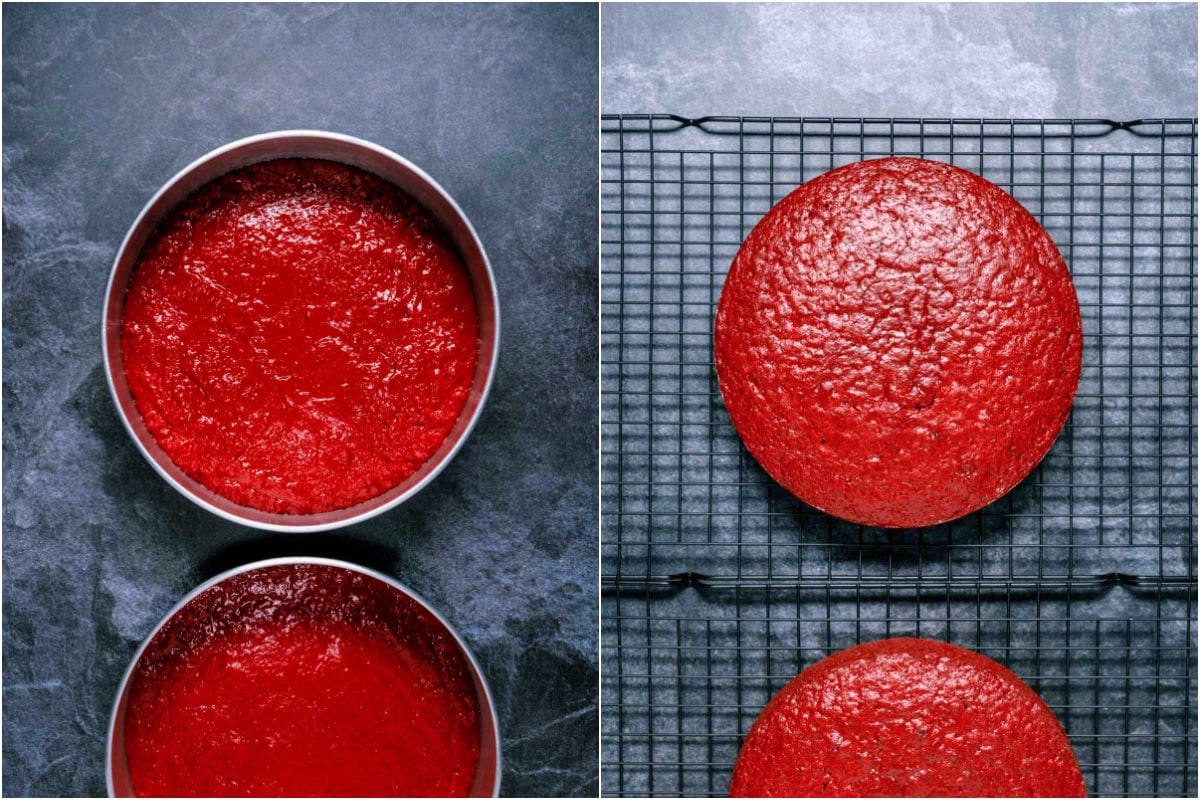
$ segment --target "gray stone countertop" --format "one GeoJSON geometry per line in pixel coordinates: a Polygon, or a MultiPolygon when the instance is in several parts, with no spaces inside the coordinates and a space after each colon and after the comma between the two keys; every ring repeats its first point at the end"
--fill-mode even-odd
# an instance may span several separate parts
{"type": "Polygon", "coordinates": [[[116,686],[138,643],[179,597],[217,571],[254,559],[287,554],[334,555],[375,567],[408,583],[451,620],[479,657],[496,695],[505,742],[505,794],[593,795],[597,788],[596,488],[596,6],[4,5],[4,81],[4,303],[3,790],[5,795],[103,795],[106,726],[116,686]],[[286,128],[328,129],[365,138],[404,154],[434,176],[463,206],[494,262],[503,313],[503,343],[493,393],[473,436],[448,469],[415,499],[371,521],[328,535],[272,535],[222,521],[177,494],[143,461],[120,424],[104,381],[99,322],[105,285],[116,248],[142,205],[178,169],[216,146],[250,134],[286,128]]]}
{"type": "Polygon", "coordinates": [[[949,4],[755,3],[751,4],[605,4],[602,10],[602,108],[605,113],[647,113],[808,116],[1104,117],[1122,119],[1196,115],[1197,16],[1195,4],[1168,3],[1122,4],[949,4]]]}

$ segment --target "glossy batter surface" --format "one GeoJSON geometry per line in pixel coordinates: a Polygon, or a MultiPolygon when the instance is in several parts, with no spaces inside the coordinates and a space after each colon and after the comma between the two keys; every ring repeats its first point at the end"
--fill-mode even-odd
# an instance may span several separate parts
{"type": "Polygon", "coordinates": [[[389,587],[369,577],[330,567],[306,565],[264,568],[227,581],[200,595],[158,633],[139,663],[131,682],[125,729],[125,743],[133,785],[138,796],[465,796],[472,784],[479,759],[480,727],[478,700],[466,663],[452,638],[435,619],[389,587]]]}
{"type": "Polygon", "coordinates": [[[938,162],[903,157],[861,162],[830,171],[793,191],[761,220],[739,249],[722,292],[715,324],[715,360],[722,395],[736,429],[753,456],[782,485],[806,503],[851,522],[887,527],[916,527],[952,520],[984,506],[1013,489],[1045,456],[1069,414],[1080,376],[1083,326],[1069,272],[1049,236],[1025,209],[998,187],[966,171],[938,162]]]}
{"type": "Polygon", "coordinates": [[[131,278],[122,315],[122,356],[129,385],[142,418],[164,452],[193,479],[236,503],[270,512],[305,514],[344,508],[379,495],[417,471],[442,444],[466,402],[474,375],[478,346],[476,310],[469,280],[454,248],[429,215],[397,188],[366,172],[331,162],[302,159],[273,161],[243,168],[211,182],[186,200],[155,230],[131,278]]]}
{"type": "Polygon", "coordinates": [[[1087,792],[1072,748],[1058,721],[1042,700],[1011,671],[978,653],[941,642],[900,637],[856,646],[832,655],[801,673],[770,701],[749,732],[735,765],[730,792],[733,797],[1084,797],[1087,792]]]}

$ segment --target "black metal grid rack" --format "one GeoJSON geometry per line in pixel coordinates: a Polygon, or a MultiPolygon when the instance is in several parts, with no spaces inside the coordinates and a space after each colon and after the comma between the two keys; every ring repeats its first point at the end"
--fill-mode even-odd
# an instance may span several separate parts
{"type": "Polygon", "coordinates": [[[921,635],[971,647],[1008,665],[1047,700],[1071,737],[1092,795],[1196,796],[1196,121],[846,119],[635,116],[602,118],[602,791],[609,796],[723,795],[743,736],[769,697],[802,669],[835,650],[886,636],[921,635]],[[802,182],[843,163],[891,154],[941,159],[976,172],[1012,193],[1040,220],[1065,254],[1078,292],[1084,321],[1084,369],[1071,420],[1043,463],[1013,492],[979,513],[940,527],[892,532],[842,523],[800,503],[771,481],[742,447],[723,408],[712,365],[711,324],[726,270],[747,232],[774,203],[802,182]]]}

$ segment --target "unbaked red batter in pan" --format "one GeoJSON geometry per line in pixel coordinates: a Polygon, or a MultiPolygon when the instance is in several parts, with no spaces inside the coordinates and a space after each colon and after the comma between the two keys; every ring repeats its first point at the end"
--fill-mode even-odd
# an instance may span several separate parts
{"type": "Polygon", "coordinates": [[[157,443],[180,468],[211,490],[239,504],[271,512],[303,515],[347,507],[377,496],[417,471],[442,444],[467,400],[476,365],[478,342],[476,309],[468,277],[455,249],[433,219],[398,188],[364,171],[324,160],[288,159],[252,165],[218,178],[184,201],[153,233],[132,276],[123,308],[122,361],[137,408],[157,443]]]}
{"type": "Polygon", "coordinates": [[[324,796],[465,796],[472,784],[479,759],[480,721],[478,698],[465,661],[452,637],[426,611],[371,577],[323,566],[273,566],[233,578],[201,594],[155,636],[132,676],[124,732],[132,784],[138,796],[324,796]]]}

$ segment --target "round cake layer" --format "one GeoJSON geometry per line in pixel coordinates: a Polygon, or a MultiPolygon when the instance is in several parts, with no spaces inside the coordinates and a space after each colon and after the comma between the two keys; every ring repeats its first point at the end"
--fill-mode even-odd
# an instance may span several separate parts
{"type": "Polygon", "coordinates": [[[122,361],[137,409],[156,442],[186,474],[237,504],[275,513],[308,514],[345,508],[380,495],[417,471],[439,448],[456,423],[474,380],[478,348],[477,314],[471,285],[457,252],[431,216],[398,188],[365,171],[327,161],[289,158],[245,167],[214,180],[181,203],[154,231],[131,278],[122,313],[122,361]]]}
{"type": "Polygon", "coordinates": [[[1055,716],[1036,693],[1005,667],[978,653],[938,641],[898,637],[855,646],[824,659],[798,675],[771,700],[751,728],[734,767],[730,795],[742,797],[1081,797],[1087,794],[1073,750],[1055,716]]]}
{"type": "Polygon", "coordinates": [[[736,256],[721,295],[715,326],[715,357],[721,392],[734,425],[750,452],[775,479],[804,502],[851,522],[887,527],[925,526],[955,519],[997,500],[1024,479],[1048,451],[1068,416],[1080,376],[1083,335],[1078,303],[1067,267],[1047,233],[1022,206],[1002,190],[970,172],[939,162],[906,157],[859,162],[825,173],[786,196],[753,229],[736,256]]]}

